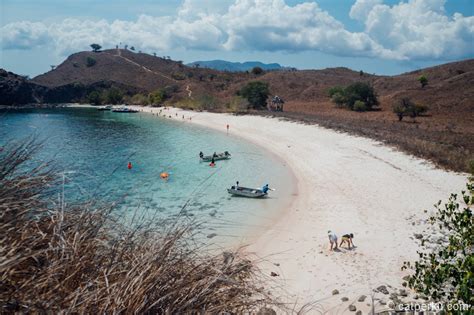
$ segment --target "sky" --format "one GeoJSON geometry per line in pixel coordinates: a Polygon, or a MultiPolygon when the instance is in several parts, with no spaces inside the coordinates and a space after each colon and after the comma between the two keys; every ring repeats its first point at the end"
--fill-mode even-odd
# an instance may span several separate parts
{"type": "Polygon", "coordinates": [[[370,73],[391,75],[452,61],[474,58],[474,0],[0,0],[0,67],[13,72],[32,77],[50,70],[50,65],[59,65],[69,54],[90,49],[90,44],[97,43],[106,48],[128,45],[147,53],[154,53],[187,63],[192,61],[220,59],[239,62],[250,61],[275,62],[300,69],[318,69],[341,66],[370,73]]]}

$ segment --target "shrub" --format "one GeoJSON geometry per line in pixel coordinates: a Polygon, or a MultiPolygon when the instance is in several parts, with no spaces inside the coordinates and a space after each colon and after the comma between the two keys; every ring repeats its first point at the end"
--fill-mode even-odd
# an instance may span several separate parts
{"type": "Polygon", "coordinates": [[[95,65],[96,64],[96,60],[95,59],[91,57],[87,57],[86,61],[86,65],[87,67],[91,67],[95,65]]]}
{"type": "Polygon", "coordinates": [[[255,75],[259,75],[264,73],[264,71],[261,67],[255,66],[257,67],[253,67],[251,71],[251,73],[255,75]]]}
{"type": "Polygon", "coordinates": [[[333,93],[331,100],[337,105],[335,106],[340,108],[343,107],[345,102],[345,98],[343,94],[344,93],[338,92],[334,94],[333,93]]]}
{"type": "Polygon", "coordinates": [[[148,95],[148,104],[153,105],[159,105],[163,103],[168,97],[166,90],[167,89],[160,89],[153,92],[148,95]]]}
{"type": "Polygon", "coordinates": [[[474,223],[471,206],[474,202],[474,185],[467,183],[468,194],[463,191],[461,201],[458,201],[458,195],[453,193],[443,207],[440,200],[435,206],[437,211],[429,220],[434,229],[439,229],[446,236],[442,243],[438,243],[435,250],[429,244],[430,240],[428,235],[422,238],[421,243],[422,250],[418,252],[419,258],[414,265],[406,261],[401,269],[412,269],[415,273],[409,277],[408,286],[441,303],[457,303],[474,304],[474,297],[471,292],[474,285],[474,254],[473,250],[474,242],[474,223]]]}
{"type": "Polygon", "coordinates": [[[401,122],[404,116],[408,116],[414,119],[422,114],[426,113],[428,111],[428,107],[424,105],[418,104],[416,104],[409,99],[410,98],[403,98],[397,101],[396,101],[392,108],[393,111],[401,122]]]}
{"type": "Polygon", "coordinates": [[[73,206],[56,199],[61,196],[60,175],[47,164],[35,164],[31,155],[38,151],[39,146],[30,142],[0,149],[0,203],[2,207],[0,218],[0,254],[3,261],[0,265],[2,313],[7,313],[140,314],[222,314],[235,313],[256,314],[259,308],[272,302],[266,295],[258,280],[260,275],[252,263],[237,252],[211,253],[192,238],[196,222],[187,223],[179,218],[155,225],[150,222],[134,222],[128,225],[120,223],[120,219],[111,207],[98,205],[93,201],[73,206]]]}
{"type": "Polygon", "coordinates": [[[243,86],[237,94],[247,99],[250,104],[254,109],[258,109],[266,106],[266,102],[268,98],[269,91],[269,87],[268,83],[260,81],[255,81],[247,83],[244,87],[243,86]]]}
{"type": "Polygon", "coordinates": [[[249,102],[245,98],[238,96],[234,96],[231,100],[227,105],[228,110],[232,112],[239,113],[243,113],[247,111],[249,107],[249,102]]]}
{"type": "Polygon", "coordinates": [[[110,104],[118,104],[122,102],[123,94],[119,89],[115,88],[110,88],[104,92],[104,97],[105,103],[110,104]]]}
{"type": "Polygon", "coordinates": [[[176,80],[185,80],[186,78],[185,74],[179,72],[175,72],[171,74],[171,77],[176,80]]]}
{"type": "Polygon", "coordinates": [[[366,105],[363,101],[357,100],[354,104],[354,111],[359,112],[363,112],[367,110],[367,106],[366,105]]]}
{"type": "Polygon", "coordinates": [[[418,80],[420,83],[422,88],[423,88],[428,84],[428,80],[426,76],[425,75],[421,75],[418,79],[418,80]]]}
{"type": "Polygon", "coordinates": [[[134,105],[148,105],[148,97],[145,95],[138,93],[134,95],[133,95],[131,99],[130,98],[130,103],[134,105]]]}
{"type": "Polygon", "coordinates": [[[100,105],[102,102],[101,96],[99,92],[97,91],[93,91],[89,93],[87,97],[87,102],[94,105],[100,105]]]}
{"type": "MultiPolygon", "coordinates": [[[[362,82],[356,82],[344,88],[336,86],[329,89],[328,93],[334,103],[339,107],[344,106],[351,110],[355,110],[354,106],[357,101],[363,102],[365,105],[365,109],[364,111],[373,109],[371,107],[378,105],[378,101],[374,90],[372,86],[366,83],[362,82]]],[[[362,108],[359,104],[358,109],[362,108]]]]}
{"type": "Polygon", "coordinates": [[[339,86],[334,86],[336,87],[332,87],[328,90],[328,94],[331,98],[337,93],[338,93],[342,95],[344,94],[344,88],[339,86]]]}

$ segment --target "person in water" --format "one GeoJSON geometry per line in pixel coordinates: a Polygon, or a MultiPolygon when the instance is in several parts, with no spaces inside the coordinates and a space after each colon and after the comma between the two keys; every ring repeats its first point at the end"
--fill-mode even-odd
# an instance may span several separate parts
{"type": "Polygon", "coordinates": [[[337,242],[337,235],[331,231],[329,229],[328,234],[328,236],[330,244],[330,251],[332,251],[334,246],[334,250],[337,250],[338,247],[337,242]]]}
{"type": "Polygon", "coordinates": [[[202,158],[204,157],[204,155],[202,151],[199,153],[199,157],[202,158]]]}
{"type": "Polygon", "coordinates": [[[215,161],[214,157],[212,157],[211,162],[209,165],[212,167],[216,166],[215,165],[215,161]]]}
{"type": "Polygon", "coordinates": [[[354,237],[353,233],[349,233],[351,234],[344,234],[342,237],[341,242],[339,246],[342,247],[343,244],[346,243],[347,243],[348,247],[348,249],[351,249],[351,246],[354,247],[354,245],[352,240],[354,237]]]}
{"type": "Polygon", "coordinates": [[[269,189],[269,185],[267,184],[266,184],[261,188],[263,189],[261,189],[263,193],[267,193],[269,189]]]}

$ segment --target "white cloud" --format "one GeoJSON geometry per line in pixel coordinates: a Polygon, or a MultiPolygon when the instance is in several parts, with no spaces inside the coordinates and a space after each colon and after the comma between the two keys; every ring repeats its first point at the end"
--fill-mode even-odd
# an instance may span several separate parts
{"type": "Polygon", "coordinates": [[[451,17],[446,16],[444,8],[445,0],[411,0],[407,2],[402,2],[391,7],[386,5],[375,5],[369,12],[365,20],[365,33],[384,47],[392,51],[397,55],[407,59],[438,59],[442,58],[453,59],[474,55],[474,17],[465,17],[458,13],[451,17]]]}
{"type": "Polygon", "coordinates": [[[366,25],[364,32],[351,32],[340,22],[313,2],[305,2],[292,6],[286,4],[284,0],[185,0],[174,16],[155,17],[141,14],[135,21],[116,20],[112,22],[72,19],[50,24],[24,22],[8,24],[0,29],[3,49],[26,49],[37,46],[52,45],[61,56],[88,48],[94,41],[105,47],[112,47],[121,42],[145,51],[165,51],[179,48],[205,50],[229,50],[292,51],[315,50],[341,56],[362,56],[401,60],[418,59],[457,58],[474,54],[473,42],[474,26],[474,17],[465,17],[458,13],[449,18],[444,11],[444,0],[412,0],[392,6],[384,5],[382,0],[357,0],[351,8],[350,16],[366,25]]]}
{"type": "Polygon", "coordinates": [[[383,0],[357,0],[353,6],[352,6],[349,14],[351,18],[361,21],[365,21],[368,15],[373,8],[375,6],[379,4],[383,3],[383,0]]]}

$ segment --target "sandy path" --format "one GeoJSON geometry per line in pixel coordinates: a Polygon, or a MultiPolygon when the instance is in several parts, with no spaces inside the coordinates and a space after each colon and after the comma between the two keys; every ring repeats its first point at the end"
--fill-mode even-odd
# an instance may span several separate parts
{"type": "MultiPolygon", "coordinates": [[[[174,112],[193,118],[191,122],[225,132],[226,124],[230,124],[230,133],[245,138],[277,154],[292,167],[298,182],[298,193],[293,204],[271,229],[262,232],[261,236],[248,250],[267,261],[260,265],[265,273],[275,272],[280,275],[275,278],[288,294],[288,301],[298,301],[299,305],[309,302],[319,302],[319,308],[330,314],[348,312],[349,303],[354,302],[358,309],[367,312],[369,299],[363,303],[355,301],[360,294],[370,295],[377,286],[384,284],[401,287],[403,273],[399,270],[404,261],[416,258],[417,245],[413,240],[413,233],[422,232],[425,227],[422,220],[428,216],[423,209],[431,211],[436,201],[464,188],[466,176],[437,169],[427,162],[396,151],[369,139],[356,137],[315,126],[255,116],[234,116],[221,114],[189,112],[171,109],[163,111],[175,118],[174,112]],[[354,233],[356,249],[351,250],[343,249],[339,252],[328,252],[327,230],[333,230],[340,236],[345,233],[354,233]],[[334,296],[330,293],[335,288],[341,293],[334,296]],[[342,296],[350,297],[348,302],[341,302],[342,296]]],[[[377,304],[378,310],[385,307],[377,304]]],[[[156,112],[160,110],[147,108],[156,112]]]]}

